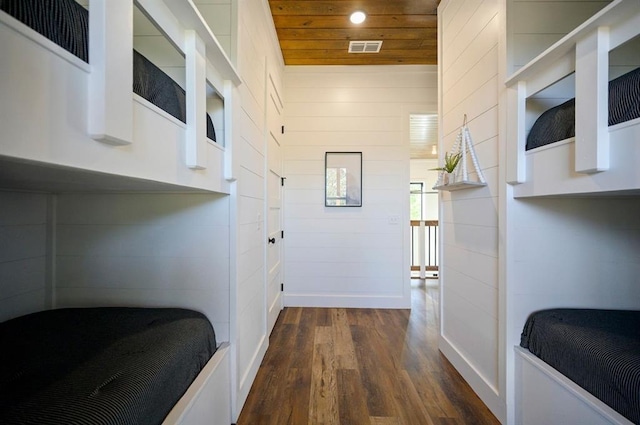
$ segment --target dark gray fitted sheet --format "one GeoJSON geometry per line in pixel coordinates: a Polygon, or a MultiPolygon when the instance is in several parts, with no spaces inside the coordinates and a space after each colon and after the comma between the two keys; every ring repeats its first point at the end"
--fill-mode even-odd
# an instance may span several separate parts
{"type": "Polygon", "coordinates": [[[51,310],[20,317],[0,324],[0,424],[157,424],[161,422],[197,376],[216,350],[216,340],[212,326],[205,316],[195,311],[181,309],[143,308],[89,308],[51,310]]]}

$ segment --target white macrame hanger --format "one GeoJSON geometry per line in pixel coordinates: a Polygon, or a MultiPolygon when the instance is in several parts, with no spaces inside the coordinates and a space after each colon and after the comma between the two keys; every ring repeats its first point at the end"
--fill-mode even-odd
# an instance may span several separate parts
{"type": "Polygon", "coordinates": [[[456,181],[460,181],[465,182],[469,180],[469,176],[467,162],[467,154],[469,154],[476,173],[478,178],[478,183],[486,183],[481,169],[479,166],[470,132],[467,125],[467,115],[464,114],[463,124],[460,129],[452,148],[452,154],[461,153],[461,157],[459,165],[455,171],[456,181]]]}

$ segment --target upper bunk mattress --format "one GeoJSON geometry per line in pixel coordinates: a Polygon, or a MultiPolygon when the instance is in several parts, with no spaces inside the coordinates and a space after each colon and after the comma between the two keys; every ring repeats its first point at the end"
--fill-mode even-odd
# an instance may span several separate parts
{"type": "MultiPolygon", "coordinates": [[[[571,99],[546,111],[536,120],[527,137],[526,150],[536,148],[575,136],[575,99],[571,99]]],[[[609,82],[608,125],[611,126],[640,117],[640,67],[609,82]]]]}
{"type": "Polygon", "coordinates": [[[1,424],[59,424],[64,423],[103,424],[107,423],[130,424],[160,424],[216,350],[216,340],[212,326],[203,314],[190,310],[155,308],[88,308],[51,310],[32,314],[0,323],[0,419],[1,424]]]}
{"type": "Polygon", "coordinates": [[[88,11],[74,0],[0,0],[0,9],[22,22],[42,35],[86,62],[90,61],[89,57],[87,37],[88,29],[88,11]]]}
{"type": "Polygon", "coordinates": [[[521,345],[535,355],[634,423],[640,423],[640,311],[576,309],[552,309],[532,313],[526,322],[521,337],[521,345]]]}

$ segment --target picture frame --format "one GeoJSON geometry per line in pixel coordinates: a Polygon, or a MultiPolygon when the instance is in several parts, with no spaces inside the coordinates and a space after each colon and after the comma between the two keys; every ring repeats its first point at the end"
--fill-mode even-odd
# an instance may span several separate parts
{"type": "Polygon", "coordinates": [[[362,207],[362,152],[325,152],[325,207],[362,207]]]}

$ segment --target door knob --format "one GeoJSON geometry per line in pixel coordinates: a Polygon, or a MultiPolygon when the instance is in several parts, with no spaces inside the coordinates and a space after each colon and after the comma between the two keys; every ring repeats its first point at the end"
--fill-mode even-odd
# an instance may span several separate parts
{"type": "Polygon", "coordinates": [[[275,237],[270,238],[268,239],[268,243],[270,243],[275,244],[276,240],[275,237]]]}

